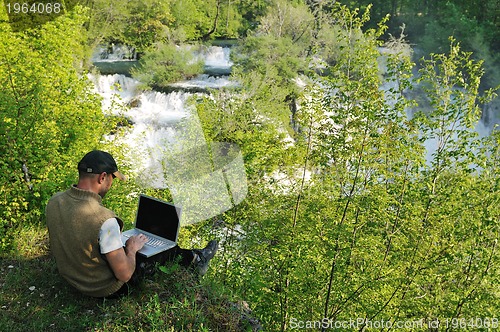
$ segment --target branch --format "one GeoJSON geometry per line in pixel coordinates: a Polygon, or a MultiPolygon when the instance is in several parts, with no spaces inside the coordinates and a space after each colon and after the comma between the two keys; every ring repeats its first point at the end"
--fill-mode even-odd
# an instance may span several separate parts
{"type": "Polygon", "coordinates": [[[218,21],[220,10],[220,4],[221,0],[217,0],[216,14],[214,20],[213,26],[211,30],[206,33],[202,38],[204,40],[208,40],[208,39],[212,33],[213,34],[216,30],[218,21]]]}

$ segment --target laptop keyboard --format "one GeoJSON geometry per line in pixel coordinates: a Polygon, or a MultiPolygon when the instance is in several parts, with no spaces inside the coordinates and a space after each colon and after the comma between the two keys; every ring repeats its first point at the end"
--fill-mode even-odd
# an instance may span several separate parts
{"type": "MultiPolygon", "coordinates": [[[[154,248],[156,248],[162,246],[166,244],[166,242],[159,239],[154,238],[150,236],[148,236],[148,241],[147,239],[146,245],[148,245],[154,248]]],[[[126,234],[123,235],[128,238],[130,237],[130,235],[126,234]]]]}
{"type": "Polygon", "coordinates": [[[155,248],[166,244],[167,243],[161,240],[149,237],[148,238],[148,242],[147,240],[146,244],[155,248]]]}

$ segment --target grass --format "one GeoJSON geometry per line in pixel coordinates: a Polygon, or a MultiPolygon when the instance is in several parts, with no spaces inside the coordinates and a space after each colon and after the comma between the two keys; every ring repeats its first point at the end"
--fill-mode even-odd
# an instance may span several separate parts
{"type": "Polygon", "coordinates": [[[200,279],[185,269],[175,265],[164,267],[152,278],[144,281],[128,296],[113,300],[92,298],[82,295],[72,288],[59,276],[54,261],[49,252],[47,230],[43,227],[30,227],[19,231],[16,256],[2,254],[0,264],[0,331],[128,331],[253,331],[248,321],[248,317],[237,300],[232,300],[228,291],[208,275],[200,279]]]}

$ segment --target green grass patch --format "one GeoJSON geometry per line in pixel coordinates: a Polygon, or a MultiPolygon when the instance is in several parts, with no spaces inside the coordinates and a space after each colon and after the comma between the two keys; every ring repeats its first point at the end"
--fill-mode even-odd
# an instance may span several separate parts
{"type": "Polygon", "coordinates": [[[49,252],[47,230],[43,227],[30,227],[18,232],[17,253],[13,255],[2,254],[0,262],[0,331],[139,331],[252,331],[251,327],[237,300],[232,299],[229,291],[218,283],[209,275],[200,278],[189,271],[176,265],[161,267],[154,277],[145,280],[131,291],[130,295],[117,299],[98,299],[85,296],[73,289],[59,276],[55,263],[49,252]]]}

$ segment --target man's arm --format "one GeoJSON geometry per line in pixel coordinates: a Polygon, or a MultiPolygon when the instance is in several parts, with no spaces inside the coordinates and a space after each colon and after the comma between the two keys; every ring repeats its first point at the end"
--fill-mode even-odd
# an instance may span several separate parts
{"type": "Polygon", "coordinates": [[[107,260],[117,279],[121,281],[125,282],[129,281],[133,274],[135,270],[136,264],[136,252],[142,248],[147,241],[147,236],[140,234],[135,236],[131,236],[127,241],[124,248],[120,248],[105,254],[107,260]]]}

